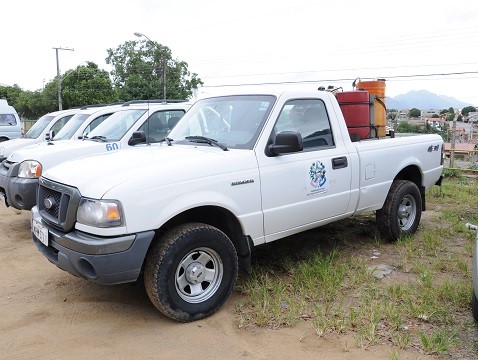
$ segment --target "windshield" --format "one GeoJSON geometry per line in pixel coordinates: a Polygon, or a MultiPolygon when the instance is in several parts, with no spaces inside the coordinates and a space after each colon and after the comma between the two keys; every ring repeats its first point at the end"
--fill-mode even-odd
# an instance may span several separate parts
{"type": "Polygon", "coordinates": [[[119,111],[113,114],[100,124],[86,136],[90,139],[96,138],[100,138],[106,141],[118,141],[124,137],[124,136],[129,130],[141,117],[148,110],[144,109],[127,109],[129,110],[119,111]]]}
{"type": "Polygon", "coordinates": [[[70,139],[82,124],[89,115],[87,114],[77,114],[72,117],[64,127],[54,136],[53,140],[63,140],[70,139]]]}
{"type": "Polygon", "coordinates": [[[36,121],[34,125],[29,129],[25,136],[26,138],[35,139],[39,137],[43,131],[53,119],[55,117],[52,115],[44,115],[36,121]]]}
{"type": "MultiPolygon", "coordinates": [[[[245,149],[252,149],[263,125],[269,114],[275,101],[275,97],[271,95],[234,95],[201,100],[195,103],[179,122],[175,128],[169,133],[168,137],[175,141],[186,142],[190,141],[185,137],[196,136],[202,136],[215,140],[228,148],[245,149]]],[[[206,142],[204,146],[210,146],[206,142]]],[[[197,145],[197,141],[193,144],[197,145]]]]}

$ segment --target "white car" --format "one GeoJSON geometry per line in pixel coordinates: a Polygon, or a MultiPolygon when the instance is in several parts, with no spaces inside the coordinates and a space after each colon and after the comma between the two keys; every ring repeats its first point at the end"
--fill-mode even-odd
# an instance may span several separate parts
{"type": "Polygon", "coordinates": [[[0,162],[6,159],[10,154],[19,149],[39,142],[46,141],[51,133],[50,131],[57,132],[69,121],[71,117],[79,111],[79,109],[67,110],[57,111],[44,115],[37,120],[33,126],[29,129],[24,138],[10,139],[12,140],[5,141],[0,144],[0,162]]]}
{"type": "Polygon", "coordinates": [[[465,225],[468,229],[477,231],[474,245],[472,266],[473,268],[473,283],[472,304],[472,313],[475,321],[478,322],[478,225],[475,225],[468,223],[465,225]]]}

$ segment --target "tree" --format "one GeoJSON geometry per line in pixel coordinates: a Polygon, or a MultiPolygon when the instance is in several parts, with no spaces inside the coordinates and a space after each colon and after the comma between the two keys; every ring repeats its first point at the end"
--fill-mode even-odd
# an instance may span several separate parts
{"type": "Polygon", "coordinates": [[[62,96],[63,106],[65,109],[82,106],[90,104],[107,104],[115,101],[116,95],[109,75],[106,70],[100,70],[96,64],[92,62],[87,62],[87,64],[79,66],[73,70],[68,70],[62,77],[62,96]]]}
{"type": "Polygon", "coordinates": [[[18,100],[22,92],[21,88],[16,85],[12,86],[0,86],[0,99],[6,99],[9,104],[10,105],[14,107],[20,115],[20,111],[17,107],[18,100]]]}
{"type": "Polygon", "coordinates": [[[410,124],[410,123],[406,121],[401,121],[403,122],[400,122],[396,130],[397,133],[423,133],[424,131],[422,127],[418,125],[410,124]]]}
{"type": "Polygon", "coordinates": [[[113,69],[111,72],[113,78],[113,82],[117,90],[119,99],[124,101],[134,99],[164,99],[162,77],[165,64],[166,68],[166,94],[168,99],[186,99],[190,98],[195,90],[203,83],[196,73],[190,73],[186,62],[172,58],[171,50],[166,46],[147,40],[139,41],[127,41],[115,49],[107,49],[108,56],[105,63],[112,65],[113,69]]]}
{"type": "Polygon", "coordinates": [[[421,113],[421,111],[420,110],[416,108],[412,108],[409,112],[409,117],[420,117],[421,113]]]}
{"type": "Polygon", "coordinates": [[[469,116],[467,115],[471,112],[476,112],[476,108],[472,106],[467,106],[462,109],[461,114],[464,116],[469,116]]]}

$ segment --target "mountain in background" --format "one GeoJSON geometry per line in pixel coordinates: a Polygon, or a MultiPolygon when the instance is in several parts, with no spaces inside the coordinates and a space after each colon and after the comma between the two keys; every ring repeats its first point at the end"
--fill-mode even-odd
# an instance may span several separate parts
{"type": "Polygon", "coordinates": [[[441,110],[451,108],[462,108],[467,106],[471,106],[473,105],[448,96],[438,95],[425,90],[420,90],[418,91],[411,91],[405,94],[402,94],[395,97],[386,97],[386,103],[387,109],[394,109],[399,110],[416,108],[422,110],[433,109],[437,109],[441,110]]]}

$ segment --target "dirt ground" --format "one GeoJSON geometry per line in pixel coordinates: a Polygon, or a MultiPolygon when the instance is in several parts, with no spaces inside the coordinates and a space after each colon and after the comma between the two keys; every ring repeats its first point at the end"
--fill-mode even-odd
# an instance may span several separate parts
{"type": "Polygon", "coordinates": [[[100,286],[72,276],[60,270],[46,260],[35,247],[30,237],[30,211],[21,212],[0,203],[0,359],[198,359],[355,359],[435,359],[413,351],[393,351],[388,346],[377,345],[367,349],[359,348],[352,337],[332,335],[318,338],[309,322],[278,330],[239,328],[234,308],[240,295],[235,293],[218,313],[210,317],[193,323],[183,324],[169,320],[153,307],[141,285],[100,286]]]}

